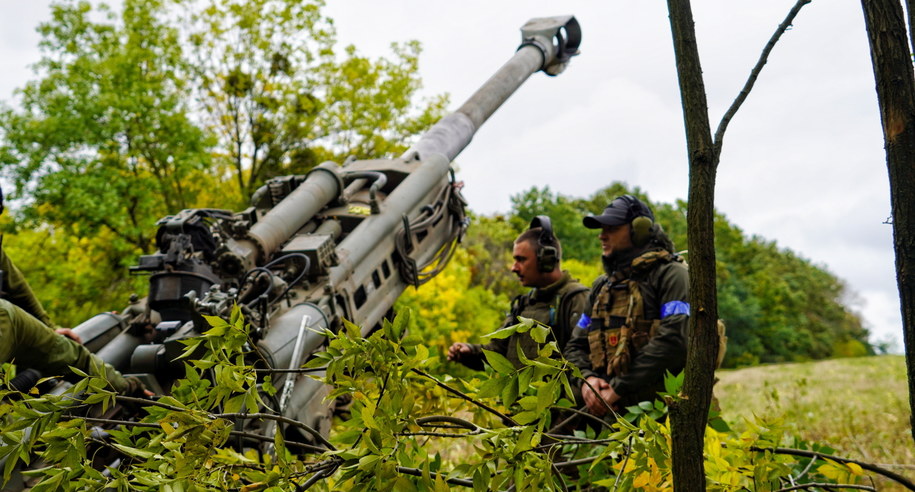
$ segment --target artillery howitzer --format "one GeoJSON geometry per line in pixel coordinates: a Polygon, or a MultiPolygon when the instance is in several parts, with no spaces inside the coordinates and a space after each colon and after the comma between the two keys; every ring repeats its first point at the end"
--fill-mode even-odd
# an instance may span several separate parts
{"type": "MultiPolygon", "coordinates": [[[[271,369],[296,369],[324,344],[323,329],[338,330],[345,318],[369,332],[390,314],[395,301],[407,286],[420,286],[444,268],[467,226],[459,183],[455,182],[450,163],[467,145],[478,128],[536,70],[558,75],[578,49],[581,32],[574,16],[533,19],[522,27],[522,43],[516,53],[460,108],[437,123],[401,158],[322,163],[307,174],[272,179],[252,196],[251,207],[238,213],[211,209],[189,209],[158,221],[157,253],[141,257],[133,272],[149,275],[149,296],[134,299],[124,312],[100,314],[74,328],[90,349],[122,372],[141,376],[149,388],[160,394],[167,393],[172,381],[184,375],[183,360],[177,359],[186,347],[181,341],[194,337],[208,328],[203,315],[227,317],[234,305],[240,306],[251,328],[252,348],[259,356],[256,364],[271,369]]],[[[327,387],[313,379],[291,372],[274,374],[273,384],[280,390],[279,412],[324,434],[328,431],[332,409],[324,401],[327,387]]]]}

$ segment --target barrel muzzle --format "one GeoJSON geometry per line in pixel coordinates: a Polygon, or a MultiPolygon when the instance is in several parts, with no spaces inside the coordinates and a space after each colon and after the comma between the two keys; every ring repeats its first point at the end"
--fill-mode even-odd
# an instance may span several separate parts
{"type": "Polygon", "coordinates": [[[521,28],[522,34],[522,43],[518,49],[532,45],[538,48],[543,56],[543,65],[539,68],[549,75],[556,76],[564,70],[572,56],[578,55],[581,38],[581,31],[579,23],[574,16],[557,16],[531,19],[521,28]]]}

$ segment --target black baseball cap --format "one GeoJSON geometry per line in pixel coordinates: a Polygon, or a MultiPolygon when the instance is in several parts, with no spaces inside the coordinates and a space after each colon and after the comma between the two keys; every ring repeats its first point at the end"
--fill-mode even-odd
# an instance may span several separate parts
{"type": "Polygon", "coordinates": [[[597,216],[591,215],[583,217],[583,224],[586,228],[595,229],[612,226],[616,226],[629,223],[634,219],[638,217],[645,216],[654,221],[654,216],[650,209],[641,201],[631,195],[624,195],[614,199],[604,210],[602,214],[597,216]]]}

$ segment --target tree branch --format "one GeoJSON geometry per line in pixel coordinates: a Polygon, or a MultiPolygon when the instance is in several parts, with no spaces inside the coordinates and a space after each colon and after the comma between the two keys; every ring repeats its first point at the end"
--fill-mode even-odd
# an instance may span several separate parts
{"type": "Polygon", "coordinates": [[[133,397],[118,395],[114,395],[117,401],[132,403],[139,406],[154,406],[178,412],[187,412],[191,409],[176,406],[160,402],[161,401],[142,398],[133,397]]]}
{"type": "MultiPolygon", "coordinates": [[[[107,424],[105,425],[160,429],[161,425],[157,423],[151,423],[121,420],[85,417],[74,417],[89,423],[98,424],[107,424]]],[[[240,431],[230,431],[229,436],[249,438],[263,442],[273,442],[274,438],[257,434],[240,431]]],[[[283,441],[286,446],[305,449],[312,452],[321,453],[328,449],[310,444],[296,441],[283,441]]]]}
{"type": "Polygon", "coordinates": [[[510,417],[487,405],[474,399],[467,395],[443,383],[429,374],[421,370],[413,368],[412,372],[431,380],[438,386],[466,401],[467,401],[499,417],[506,425],[519,426],[520,424],[515,421],[510,417]]]}
{"type": "MultiPolygon", "coordinates": [[[[430,472],[430,477],[442,477],[445,482],[454,485],[458,485],[466,487],[473,487],[473,483],[472,480],[460,478],[448,478],[434,472],[430,472]]],[[[399,467],[396,467],[396,471],[404,474],[419,477],[423,477],[423,471],[415,468],[399,467]]]]}
{"type": "Polygon", "coordinates": [[[277,422],[284,423],[303,430],[308,433],[329,450],[337,450],[334,446],[316,430],[301,422],[283,416],[263,413],[228,413],[224,414],[218,414],[210,415],[214,418],[235,419],[239,418],[244,419],[257,419],[272,420],[277,422]]]}
{"type": "Polygon", "coordinates": [[[593,392],[595,396],[597,396],[598,400],[603,403],[606,408],[612,415],[617,416],[616,412],[615,412],[611,406],[603,397],[587,380],[588,379],[583,379],[583,384],[587,385],[588,388],[593,392]]]}
{"type": "Polygon", "coordinates": [[[797,0],[796,4],[789,12],[785,19],[778,27],[765,46],[756,64],[752,70],[745,84],[732,104],[724,114],[715,133],[713,141],[714,155],[714,160],[717,165],[721,150],[723,137],[729,123],[748,96],[758,77],[763,67],[768,62],[768,57],[775,45],[782,35],[791,25],[803,6],[810,3],[813,0],[797,0]]]}
{"type": "Polygon", "coordinates": [[[612,425],[608,422],[588,412],[584,411],[585,407],[579,409],[551,406],[550,409],[560,409],[558,410],[569,412],[573,414],[551,428],[547,433],[551,433],[561,428],[571,422],[574,418],[579,416],[587,418],[596,423],[608,428],[612,428],[612,425]]]}
{"type": "Polygon", "coordinates": [[[481,430],[480,427],[473,423],[457,417],[438,415],[432,415],[434,416],[421,417],[416,419],[417,424],[424,426],[433,426],[427,424],[432,424],[440,422],[443,422],[455,425],[462,428],[472,431],[476,431],[481,430]]]}
{"type": "Polygon", "coordinates": [[[421,436],[444,437],[462,437],[481,434],[484,430],[474,423],[456,417],[437,415],[432,416],[417,418],[416,423],[422,427],[451,428],[457,428],[466,429],[470,432],[461,434],[453,433],[446,433],[425,431],[421,432],[405,432],[396,434],[402,436],[421,436]],[[445,426],[433,424],[443,422],[450,425],[445,426]]]}
{"type": "Polygon", "coordinates": [[[915,491],[915,483],[903,476],[872,464],[852,459],[846,458],[809,451],[787,448],[761,448],[753,446],[748,450],[759,452],[766,452],[818,459],[824,458],[841,463],[853,463],[858,465],[865,469],[881,475],[897,482],[909,489],[915,491]]]}
{"type": "Polygon", "coordinates": [[[578,466],[578,465],[591,463],[597,460],[600,456],[593,456],[589,457],[583,458],[580,459],[554,463],[555,468],[568,468],[578,466]]]}
{"type": "Polygon", "coordinates": [[[629,443],[627,450],[626,455],[622,465],[620,468],[620,472],[618,473],[614,482],[613,491],[618,490],[620,484],[620,480],[627,465],[631,455],[632,443],[632,437],[630,434],[629,443]]]}
{"type": "Polygon", "coordinates": [[[775,492],[785,492],[795,490],[814,488],[839,489],[858,489],[863,490],[876,491],[877,489],[873,487],[865,485],[843,484],[821,483],[807,483],[775,490],[775,492]]]}

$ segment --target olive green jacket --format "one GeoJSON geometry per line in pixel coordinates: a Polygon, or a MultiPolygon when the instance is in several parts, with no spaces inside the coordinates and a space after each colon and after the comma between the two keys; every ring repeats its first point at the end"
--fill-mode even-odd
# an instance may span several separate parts
{"type": "Polygon", "coordinates": [[[34,294],[21,271],[16,267],[2,249],[2,236],[0,236],[0,269],[4,272],[2,285],[0,289],[3,298],[17,306],[49,327],[54,327],[50,317],[43,308],[40,302],[34,294]]]}
{"type": "Polygon", "coordinates": [[[55,332],[51,321],[22,274],[0,247],[0,269],[4,271],[3,297],[0,301],[0,363],[14,362],[21,367],[37,369],[45,376],[62,376],[71,380],[79,378],[70,370],[71,366],[90,374],[100,375],[108,381],[117,392],[130,392],[132,388],[122,375],[80,344],[55,332]]]}
{"type": "MultiPolygon", "coordinates": [[[[500,327],[504,328],[518,323],[517,316],[533,319],[556,330],[564,329],[571,331],[581,314],[587,306],[588,289],[571,277],[568,271],[563,271],[560,280],[546,287],[533,289],[528,293],[518,297],[513,302],[511,311],[516,312],[516,303],[521,303],[520,314],[509,313],[500,327]],[[560,316],[566,316],[565,322],[558,321],[560,316]]],[[[541,346],[527,333],[516,333],[505,339],[494,339],[485,345],[471,344],[471,353],[461,358],[460,362],[474,369],[482,369],[484,357],[483,348],[503,355],[517,368],[523,367],[516,348],[519,344],[525,356],[530,359],[535,358],[541,346]]],[[[563,334],[554,332],[553,338],[562,344],[571,337],[569,332],[563,334]]],[[[564,347],[560,346],[558,350],[562,351],[564,347]]]]}
{"type": "Polygon", "coordinates": [[[632,276],[631,261],[646,251],[642,250],[622,257],[614,265],[605,261],[604,267],[607,274],[598,278],[593,284],[588,306],[585,312],[590,316],[590,304],[597,296],[597,291],[609,278],[632,279],[638,283],[644,304],[644,319],[661,321],[656,333],[631,361],[627,374],[610,377],[605,374],[598,374],[592,369],[587,327],[576,326],[564,352],[564,357],[578,367],[585,379],[591,376],[598,376],[608,380],[615,392],[621,396],[621,403],[626,406],[656,399],[658,391],[664,391],[663,380],[667,370],[676,375],[685,368],[688,314],[672,314],[662,319],[661,313],[662,306],[669,303],[688,303],[689,291],[688,266],[679,262],[659,263],[649,271],[636,277],[632,276]]]}

